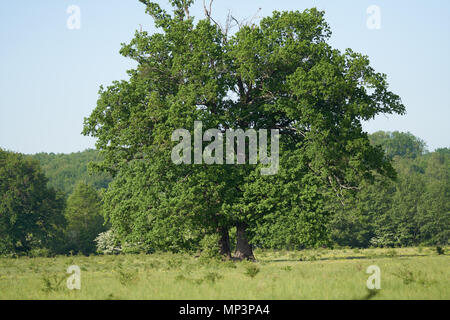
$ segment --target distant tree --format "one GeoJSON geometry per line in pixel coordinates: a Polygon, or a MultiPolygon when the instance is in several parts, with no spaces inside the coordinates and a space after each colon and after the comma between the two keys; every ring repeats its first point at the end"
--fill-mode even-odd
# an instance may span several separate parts
{"type": "Polygon", "coordinates": [[[102,232],[106,231],[101,209],[101,198],[94,188],[84,183],[78,183],[73,192],[69,197],[67,201],[67,206],[65,214],[68,224],[66,230],[66,250],[70,251],[71,250],[85,254],[90,254],[96,252],[96,244],[94,240],[102,232]]]}
{"type": "Polygon", "coordinates": [[[415,136],[408,132],[397,132],[399,131],[389,132],[379,131],[369,135],[370,139],[373,144],[381,146],[387,156],[392,159],[393,157],[398,156],[406,158],[410,158],[414,159],[419,156],[427,152],[426,143],[421,139],[415,136]]]}
{"type": "Polygon", "coordinates": [[[386,179],[378,179],[372,184],[366,184],[362,186],[362,190],[353,197],[348,197],[345,201],[344,206],[338,205],[330,200],[329,204],[334,214],[328,225],[328,232],[331,240],[336,244],[341,246],[360,247],[367,247],[371,245],[376,245],[372,242],[377,239],[377,222],[383,219],[392,206],[392,198],[395,188],[395,183],[386,179]]]}
{"type": "Polygon", "coordinates": [[[450,237],[450,154],[449,149],[440,149],[433,152],[427,153],[414,159],[409,156],[395,156],[393,164],[398,174],[398,179],[394,182],[378,180],[372,185],[365,186],[355,197],[346,199],[345,207],[334,207],[335,213],[328,226],[328,233],[336,244],[355,247],[380,246],[410,246],[422,244],[429,245],[447,245],[450,237]]]}
{"type": "Polygon", "coordinates": [[[416,165],[417,161],[408,157],[404,157],[396,161],[394,165],[398,173],[398,179],[394,186],[395,188],[392,196],[391,205],[384,215],[378,215],[378,219],[375,221],[377,237],[384,240],[383,246],[411,246],[419,244],[419,226],[417,222],[417,214],[420,203],[421,205],[426,188],[426,181],[421,173],[421,169],[416,165]]]}
{"type": "Polygon", "coordinates": [[[46,187],[48,180],[44,175],[37,161],[17,153],[7,152],[0,149],[0,253],[17,252],[27,252],[34,248],[47,248],[55,251],[62,238],[62,233],[65,223],[63,212],[65,204],[63,195],[58,193],[54,189],[46,187]]]}
{"type": "Polygon", "coordinates": [[[416,219],[420,232],[420,241],[426,244],[433,244],[448,245],[450,238],[450,149],[446,148],[437,150],[426,157],[426,167],[424,171],[425,181],[425,191],[422,195],[420,204],[418,206],[418,211],[416,219]]]}
{"type": "Polygon", "coordinates": [[[111,180],[111,175],[104,173],[94,173],[89,171],[88,166],[93,163],[101,161],[98,151],[89,149],[81,152],[67,154],[39,153],[31,156],[40,162],[42,168],[49,180],[49,185],[58,190],[63,192],[67,195],[71,194],[77,182],[82,181],[92,186],[98,190],[103,188],[107,188],[109,183],[111,180]]]}

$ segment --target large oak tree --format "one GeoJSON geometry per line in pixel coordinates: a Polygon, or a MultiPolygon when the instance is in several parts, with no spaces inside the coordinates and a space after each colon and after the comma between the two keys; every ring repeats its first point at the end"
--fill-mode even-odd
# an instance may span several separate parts
{"type": "Polygon", "coordinates": [[[153,34],[138,30],[133,40],[122,47],[121,54],[136,61],[139,65],[129,72],[129,80],[115,82],[107,88],[101,88],[97,107],[85,121],[84,134],[97,137],[97,147],[104,154],[104,161],[97,166],[116,177],[105,196],[105,211],[117,235],[124,241],[144,243],[153,248],[177,250],[194,246],[204,234],[220,233],[221,252],[230,256],[229,231],[232,226],[237,228],[236,257],[253,259],[250,230],[265,216],[280,220],[287,215],[299,223],[291,229],[293,237],[307,245],[316,244],[325,238],[325,224],[329,213],[324,205],[324,197],[330,192],[341,197],[346,190],[357,190],[363,180],[372,181],[377,174],[394,177],[395,173],[381,149],[371,145],[360,123],[379,114],[404,113],[405,109],[398,96],[389,91],[385,75],[374,71],[367,57],[349,49],[344,52],[334,49],[327,43],[331,32],[322,12],[315,9],[291,12],[273,12],[272,16],[264,18],[257,24],[240,24],[235,33],[217,23],[206,6],[204,19],[196,21],[188,12],[193,0],[171,0],[174,10],[171,15],[150,0],[141,0],[160,31],[153,34]],[[259,173],[262,165],[209,165],[203,164],[175,165],[170,158],[175,143],[170,140],[175,129],[186,128],[192,132],[196,120],[203,122],[203,128],[232,129],[278,129],[280,133],[280,169],[277,175],[263,176],[259,173]]]}

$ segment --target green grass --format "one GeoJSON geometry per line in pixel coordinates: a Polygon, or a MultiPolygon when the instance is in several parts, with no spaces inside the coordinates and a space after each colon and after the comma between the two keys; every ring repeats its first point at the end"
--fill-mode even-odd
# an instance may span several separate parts
{"type": "Polygon", "coordinates": [[[445,247],[445,254],[439,255],[434,248],[376,249],[355,250],[351,249],[330,250],[324,249],[297,251],[254,251],[258,262],[230,262],[208,261],[181,254],[125,255],[112,256],[70,257],[60,256],[53,258],[0,258],[0,299],[220,299],[450,299],[449,248],[445,247]],[[367,291],[366,282],[369,276],[365,271],[369,265],[378,265],[381,270],[381,290],[374,292],[367,291]],[[71,265],[78,265],[81,269],[81,290],[68,290],[66,286],[66,268],[71,265]]]}

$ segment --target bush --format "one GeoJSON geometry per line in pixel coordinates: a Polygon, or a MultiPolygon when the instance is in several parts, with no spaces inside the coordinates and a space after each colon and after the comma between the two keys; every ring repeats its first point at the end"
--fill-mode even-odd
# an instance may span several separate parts
{"type": "Polygon", "coordinates": [[[214,283],[218,280],[219,280],[223,278],[223,276],[216,272],[209,272],[204,276],[204,280],[205,280],[213,284],[214,283]]]}
{"type": "Polygon", "coordinates": [[[56,274],[52,274],[48,275],[47,274],[43,274],[41,279],[42,283],[41,291],[48,293],[55,291],[60,291],[64,289],[64,281],[66,278],[65,274],[60,275],[56,274]]]}
{"type": "Polygon", "coordinates": [[[97,236],[95,240],[96,244],[97,252],[101,254],[117,254],[121,252],[122,250],[121,246],[116,243],[117,242],[115,238],[112,230],[108,230],[108,231],[101,233],[97,236]]]}
{"type": "Polygon", "coordinates": [[[45,248],[33,248],[28,252],[28,256],[33,258],[36,257],[50,257],[54,256],[52,252],[49,249],[45,248]]]}
{"type": "Polygon", "coordinates": [[[257,266],[252,264],[253,265],[248,265],[246,268],[245,275],[250,276],[248,277],[254,278],[260,271],[260,270],[257,266]]]}
{"type": "Polygon", "coordinates": [[[136,270],[131,270],[133,269],[128,270],[124,269],[122,265],[120,263],[117,267],[118,279],[120,283],[124,286],[128,286],[137,282],[139,278],[138,271],[136,270]]]}

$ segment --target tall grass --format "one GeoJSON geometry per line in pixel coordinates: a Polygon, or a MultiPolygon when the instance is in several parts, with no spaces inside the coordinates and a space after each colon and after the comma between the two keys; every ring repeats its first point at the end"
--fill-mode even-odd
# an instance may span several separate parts
{"type": "Polygon", "coordinates": [[[330,250],[326,249],[295,251],[254,251],[258,262],[223,262],[216,259],[206,260],[182,254],[123,255],[109,256],[75,256],[69,257],[63,256],[43,258],[36,257],[0,258],[0,299],[450,299],[449,257],[447,248],[443,248],[444,254],[438,254],[436,248],[366,249],[357,251],[350,249],[330,250]],[[365,271],[369,265],[378,265],[381,270],[381,291],[367,291],[366,282],[369,276],[365,271]],[[81,290],[67,290],[65,281],[70,275],[65,273],[68,265],[78,265],[81,270],[81,290]]]}

